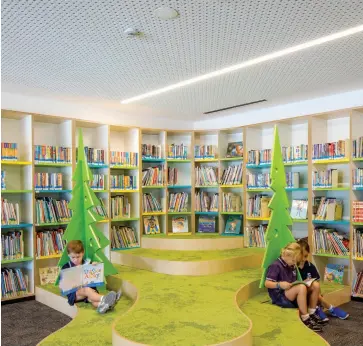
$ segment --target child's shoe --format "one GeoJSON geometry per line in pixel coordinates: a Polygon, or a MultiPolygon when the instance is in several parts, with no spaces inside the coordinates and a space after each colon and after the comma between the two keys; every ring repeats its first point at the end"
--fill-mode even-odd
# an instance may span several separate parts
{"type": "Polygon", "coordinates": [[[316,323],[314,321],[310,316],[307,320],[303,321],[302,322],[310,329],[316,332],[322,332],[322,327],[316,323]]]}
{"type": "Polygon", "coordinates": [[[103,314],[109,310],[114,304],[116,300],[116,293],[112,291],[106,295],[102,297],[99,305],[97,309],[98,312],[102,314],[103,314]]]}
{"type": "Polygon", "coordinates": [[[316,311],[315,313],[310,315],[310,318],[318,325],[322,326],[326,324],[327,323],[328,323],[327,321],[323,321],[319,316],[316,311]]]}
{"type": "Polygon", "coordinates": [[[113,310],[116,304],[120,299],[122,295],[122,293],[121,288],[116,294],[116,299],[114,303],[111,307],[111,310],[113,310]]]}
{"type": "Polygon", "coordinates": [[[329,320],[329,319],[321,307],[317,307],[316,311],[316,315],[319,316],[320,319],[324,322],[328,322],[329,320]]]}
{"type": "Polygon", "coordinates": [[[345,312],[341,309],[337,307],[333,307],[332,309],[329,309],[329,313],[334,317],[336,317],[343,320],[349,317],[349,314],[345,312]]]}

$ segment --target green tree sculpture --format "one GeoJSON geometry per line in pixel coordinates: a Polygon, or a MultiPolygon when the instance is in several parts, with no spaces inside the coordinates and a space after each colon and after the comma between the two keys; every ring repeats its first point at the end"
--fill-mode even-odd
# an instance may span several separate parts
{"type": "MultiPolygon", "coordinates": [[[[260,288],[263,288],[265,283],[268,268],[280,255],[281,249],[285,247],[288,243],[296,241],[295,240],[288,226],[292,226],[292,220],[288,209],[290,205],[285,188],[286,188],[286,178],[277,126],[275,124],[274,135],[274,143],[272,155],[271,176],[271,189],[273,190],[274,194],[269,204],[269,208],[271,209],[271,215],[267,229],[265,238],[266,242],[266,249],[262,265],[263,271],[262,277],[260,283],[260,288]]],[[[299,279],[301,279],[299,271],[297,271],[299,279]]]]}
{"type": "MultiPolygon", "coordinates": [[[[93,176],[86,159],[84,149],[82,132],[80,128],[78,142],[78,160],[75,172],[73,178],[75,185],[72,192],[72,198],[68,206],[72,211],[72,218],[62,238],[68,242],[71,240],[81,240],[85,248],[84,258],[89,259],[93,262],[97,262],[104,263],[104,276],[117,274],[117,271],[104,254],[103,249],[110,244],[109,240],[105,237],[103,233],[96,227],[96,223],[104,219],[93,211],[93,207],[100,205],[100,202],[88,183],[93,180],[93,176]]],[[[58,264],[60,268],[69,261],[67,250],[65,249],[58,264]]],[[[59,277],[55,284],[59,284],[59,277]]]]}

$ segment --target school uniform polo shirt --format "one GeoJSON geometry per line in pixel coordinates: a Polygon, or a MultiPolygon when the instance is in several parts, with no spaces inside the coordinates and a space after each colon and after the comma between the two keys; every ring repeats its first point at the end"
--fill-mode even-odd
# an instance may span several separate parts
{"type": "MultiPolygon", "coordinates": [[[[280,282],[285,281],[291,283],[296,281],[297,277],[296,266],[289,266],[280,256],[277,260],[270,265],[267,272],[266,279],[267,280],[275,282],[280,282]]],[[[281,290],[277,288],[273,289],[268,289],[268,292],[273,302],[277,301],[278,298],[281,292],[281,290]]]]}
{"type": "Polygon", "coordinates": [[[304,266],[302,269],[300,267],[299,270],[302,280],[310,279],[315,278],[320,279],[320,276],[315,266],[315,265],[308,261],[305,261],[304,266]]]}

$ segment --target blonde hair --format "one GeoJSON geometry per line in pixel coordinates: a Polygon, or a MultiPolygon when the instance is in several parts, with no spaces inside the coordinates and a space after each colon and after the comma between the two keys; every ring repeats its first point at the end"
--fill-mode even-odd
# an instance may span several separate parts
{"type": "Polygon", "coordinates": [[[285,256],[292,257],[290,256],[296,257],[300,255],[301,249],[300,245],[298,243],[294,242],[295,243],[290,243],[281,250],[281,256],[285,256]]]}

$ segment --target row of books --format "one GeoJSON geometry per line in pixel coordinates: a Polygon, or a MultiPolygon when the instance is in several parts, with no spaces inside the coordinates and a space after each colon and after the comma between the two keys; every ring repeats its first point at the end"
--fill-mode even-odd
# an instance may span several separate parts
{"type": "Polygon", "coordinates": [[[349,140],[337,140],[339,141],[318,144],[314,144],[313,146],[312,157],[313,160],[328,159],[336,159],[341,158],[348,157],[349,151],[349,140]]]}
{"type": "Polygon", "coordinates": [[[178,183],[178,169],[173,167],[168,167],[167,178],[168,176],[168,185],[177,185],[178,183]]]}
{"type": "Polygon", "coordinates": [[[204,186],[217,185],[218,183],[218,170],[216,167],[210,166],[199,166],[195,167],[195,182],[196,186],[204,186]]]}
{"type": "Polygon", "coordinates": [[[104,218],[108,218],[108,215],[107,210],[105,204],[105,200],[100,198],[99,200],[100,204],[101,205],[95,206],[93,207],[93,211],[100,216],[104,218]]]}
{"type": "Polygon", "coordinates": [[[72,149],[69,147],[60,146],[38,145],[34,145],[34,157],[35,163],[71,163],[71,155],[72,149]]]}
{"type": "Polygon", "coordinates": [[[18,147],[17,143],[13,143],[3,142],[1,144],[1,160],[17,161],[18,159],[18,147]]]}
{"type": "Polygon", "coordinates": [[[160,212],[162,211],[162,207],[158,200],[150,193],[144,193],[143,196],[143,211],[144,213],[153,212],[160,212]]]}
{"type": "Polygon", "coordinates": [[[134,228],[126,226],[113,226],[111,229],[111,248],[114,249],[119,249],[130,248],[139,247],[139,243],[138,241],[136,232],[134,228]]]}
{"type": "Polygon", "coordinates": [[[352,221],[355,222],[363,222],[363,201],[353,201],[352,204],[353,213],[352,217],[352,221]]]}
{"type": "Polygon", "coordinates": [[[64,229],[60,228],[56,230],[42,231],[36,232],[36,256],[37,258],[45,256],[57,255],[61,255],[65,248],[65,242],[62,238],[64,234],[64,229]]]}
{"type": "Polygon", "coordinates": [[[363,187],[363,168],[357,168],[352,171],[352,183],[354,187],[363,187]]]}
{"type": "Polygon", "coordinates": [[[307,161],[308,159],[308,145],[304,144],[299,144],[301,145],[291,146],[282,146],[281,151],[282,149],[282,153],[283,161],[286,162],[290,163],[292,162],[307,161]]]}
{"type": "Polygon", "coordinates": [[[247,164],[250,165],[258,165],[269,164],[271,163],[272,151],[271,149],[264,149],[262,150],[249,150],[248,153],[248,160],[247,164]]]}
{"type": "Polygon", "coordinates": [[[6,199],[2,199],[1,208],[1,224],[4,225],[12,225],[19,224],[20,222],[20,214],[19,205],[20,204],[11,202],[6,199]]]}
{"type": "Polygon", "coordinates": [[[123,195],[119,195],[111,197],[111,202],[110,206],[111,210],[111,218],[127,218],[131,217],[131,206],[128,197],[127,197],[123,195]]]}
{"type": "Polygon", "coordinates": [[[254,196],[249,198],[247,202],[247,215],[248,217],[252,217],[269,218],[270,216],[271,211],[268,207],[268,205],[271,199],[271,197],[262,195],[256,195],[254,196]]]}
{"type": "Polygon", "coordinates": [[[35,173],[34,178],[34,182],[35,190],[61,190],[63,185],[63,174],[61,173],[35,173]]]}
{"type": "Polygon", "coordinates": [[[110,166],[130,166],[137,167],[138,165],[138,153],[136,152],[130,152],[114,151],[110,151],[110,166]]]}
{"type": "Polygon", "coordinates": [[[363,158],[363,136],[362,136],[357,139],[353,140],[352,147],[352,154],[353,158],[363,158]]]}
{"type": "Polygon", "coordinates": [[[115,190],[119,189],[126,190],[137,190],[138,186],[138,180],[137,176],[119,175],[111,175],[110,180],[110,186],[111,190],[115,190]]]}
{"type": "Polygon", "coordinates": [[[200,159],[215,158],[216,156],[216,147],[213,145],[195,145],[194,150],[194,156],[196,159],[200,159]]]}
{"type": "Polygon", "coordinates": [[[353,257],[356,258],[363,258],[363,229],[361,228],[356,228],[354,229],[353,230],[353,257]]]}
{"type": "Polygon", "coordinates": [[[105,174],[95,174],[97,173],[93,174],[93,179],[90,183],[90,187],[95,190],[104,190],[105,188],[105,174]]]}
{"type": "Polygon", "coordinates": [[[2,247],[1,256],[1,260],[12,260],[22,258],[24,257],[24,246],[23,231],[21,231],[23,230],[5,233],[1,234],[1,243],[2,247]]]}
{"type": "MultiPolygon", "coordinates": [[[[91,148],[85,145],[84,150],[87,162],[91,164],[100,165],[104,165],[106,161],[106,159],[105,150],[103,149],[91,148]]],[[[78,147],[76,150],[76,160],[78,160],[78,147]]]]}
{"type": "Polygon", "coordinates": [[[222,185],[237,185],[242,183],[242,164],[238,164],[240,165],[232,165],[228,166],[228,168],[224,170],[222,175],[221,182],[222,185]]]}
{"type": "Polygon", "coordinates": [[[247,188],[251,189],[256,188],[260,188],[258,189],[265,188],[269,188],[271,184],[271,182],[270,173],[256,173],[258,174],[252,173],[247,173],[246,177],[247,183],[247,188]]]}
{"type": "Polygon", "coordinates": [[[336,255],[345,256],[349,255],[349,239],[345,238],[344,235],[339,234],[335,229],[315,228],[313,231],[313,239],[314,249],[315,253],[320,254],[329,254],[336,255]]]}
{"type": "Polygon", "coordinates": [[[218,193],[209,194],[204,191],[200,191],[202,192],[197,192],[195,195],[195,211],[200,212],[218,212],[218,193]]]}
{"type": "Polygon", "coordinates": [[[359,271],[361,272],[358,272],[352,286],[352,296],[354,297],[358,297],[363,298],[363,271],[359,271]]]}
{"type": "Polygon", "coordinates": [[[326,169],[328,170],[324,170],[314,171],[312,173],[312,180],[313,188],[326,187],[330,188],[331,187],[338,187],[338,174],[339,174],[337,169],[326,169]]]}
{"type": "Polygon", "coordinates": [[[142,144],[141,148],[142,154],[142,158],[162,158],[162,156],[161,145],[143,144],[142,144]]]}
{"type": "Polygon", "coordinates": [[[6,171],[1,170],[1,190],[5,190],[6,188],[6,171]]]}
{"type": "Polygon", "coordinates": [[[222,196],[222,211],[225,212],[242,212],[242,200],[240,195],[232,193],[224,193],[223,191],[222,196]]]}
{"type": "Polygon", "coordinates": [[[267,225],[262,225],[262,224],[258,226],[246,226],[244,230],[244,243],[245,247],[254,247],[265,248],[266,246],[265,238],[265,234],[267,227],[267,225]]]}
{"type": "Polygon", "coordinates": [[[316,213],[315,213],[313,208],[314,219],[319,220],[340,220],[342,219],[343,209],[343,201],[335,198],[320,197],[316,197],[315,199],[314,197],[314,205],[318,205],[318,207],[316,213]]]}
{"type": "Polygon", "coordinates": [[[169,197],[169,204],[168,211],[171,212],[184,212],[188,211],[188,193],[184,192],[179,192],[181,193],[171,193],[169,197]]]}
{"type": "Polygon", "coordinates": [[[24,274],[20,268],[9,268],[1,267],[1,285],[2,299],[14,298],[26,295],[28,292],[28,283],[29,281],[28,276],[24,274]]]}
{"type": "Polygon", "coordinates": [[[157,186],[164,185],[164,165],[160,165],[155,167],[150,167],[146,169],[143,169],[142,174],[142,186],[157,186]]]}
{"type": "Polygon", "coordinates": [[[175,144],[170,144],[172,145],[168,145],[168,152],[167,157],[171,159],[187,159],[188,157],[188,148],[186,145],[182,144],[179,145],[175,144]]]}
{"type": "Polygon", "coordinates": [[[36,223],[39,224],[49,223],[64,222],[69,222],[71,218],[72,214],[71,210],[68,207],[69,202],[65,200],[57,200],[51,197],[45,197],[43,198],[37,198],[35,203],[36,215],[36,223]]]}

